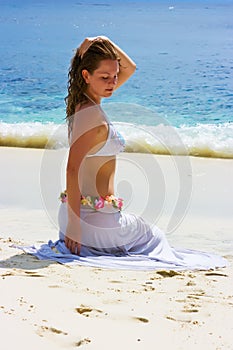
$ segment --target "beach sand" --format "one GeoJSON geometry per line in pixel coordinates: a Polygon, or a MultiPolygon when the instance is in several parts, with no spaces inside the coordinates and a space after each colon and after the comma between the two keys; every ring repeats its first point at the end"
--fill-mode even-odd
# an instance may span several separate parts
{"type": "Polygon", "coordinates": [[[1,347],[5,350],[22,349],[127,349],[201,349],[220,350],[233,349],[233,253],[232,249],[233,207],[233,160],[186,157],[177,157],[123,153],[118,160],[116,190],[121,195],[125,194],[125,210],[135,212],[152,221],[167,232],[168,239],[172,246],[211,251],[222,255],[228,259],[230,266],[212,271],[136,271],[114,270],[78,266],[70,267],[47,261],[41,261],[12,247],[12,245],[28,245],[57,239],[57,226],[56,217],[59,204],[58,197],[60,192],[64,187],[65,166],[67,150],[46,150],[0,147],[1,166],[0,179],[1,183],[0,280],[1,347]]]}

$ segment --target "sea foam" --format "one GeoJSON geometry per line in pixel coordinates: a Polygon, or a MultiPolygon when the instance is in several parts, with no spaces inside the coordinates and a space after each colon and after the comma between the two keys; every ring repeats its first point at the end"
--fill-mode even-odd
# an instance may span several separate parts
{"type": "MultiPolygon", "coordinates": [[[[116,128],[122,135],[126,142],[125,152],[161,154],[166,155],[170,154],[220,158],[233,158],[233,123],[228,123],[216,125],[214,124],[198,124],[195,126],[184,126],[176,127],[169,125],[160,124],[156,126],[150,126],[136,125],[131,123],[113,122],[116,128]]],[[[0,146],[17,147],[58,149],[68,147],[67,134],[67,124],[45,123],[36,122],[34,123],[18,123],[14,124],[0,123],[0,146]]]]}

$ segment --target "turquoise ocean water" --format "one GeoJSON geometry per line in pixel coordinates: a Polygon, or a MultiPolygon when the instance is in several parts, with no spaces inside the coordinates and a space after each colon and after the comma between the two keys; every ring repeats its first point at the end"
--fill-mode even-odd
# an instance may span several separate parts
{"type": "Polygon", "coordinates": [[[0,146],[49,147],[54,148],[67,146],[66,135],[64,98],[66,94],[67,74],[73,51],[86,36],[107,35],[121,47],[137,62],[137,70],[133,77],[109,99],[103,102],[103,107],[126,139],[126,151],[139,152],[190,154],[198,156],[233,158],[233,1],[188,1],[128,1],[94,0],[90,1],[60,0],[56,1],[48,0],[0,0],[0,146]]]}

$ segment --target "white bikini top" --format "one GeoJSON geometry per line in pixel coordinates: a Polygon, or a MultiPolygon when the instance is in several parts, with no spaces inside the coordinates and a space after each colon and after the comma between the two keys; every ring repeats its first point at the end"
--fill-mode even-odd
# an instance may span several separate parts
{"type": "MultiPolygon", "coordinates": [[[[125,141],[121,134],[117,131],[113,125],[108,119],[104,112],[108,127],[108,136],[106,140],[103,145],[96,153],[87,155],[87,157],[100,156],[112,156],[116,155],[124,150],[125,145],[125,141]]],[[[89,96],[85,94],[85,95],[92,103],[96,104],[89,96]]]]}
{"type": "Polygon", "coordinates": [[[112,156],[116,155],[124,150],[125,145],[125,141],[121,134],[117,131],[113,125],[113,124],[108,122],[108,136],[103,146],[96,153],[87,155],[87,157],[100,156],[112,156]]]}

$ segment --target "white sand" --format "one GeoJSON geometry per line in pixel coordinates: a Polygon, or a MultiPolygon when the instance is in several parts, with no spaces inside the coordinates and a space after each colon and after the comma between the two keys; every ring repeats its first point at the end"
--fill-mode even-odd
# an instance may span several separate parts
{"type": "Polygon", "coordinates": [[[29,244],[57,238],[56,214],[59,203],[57,199],[60,191],[64,186],[66,152],[10,148],[0,148],[1,166],[0,178],[1,182],[0,213],[1,226],[0,237],[0,252],[1,256],[0,271],[1,294],[0,305],[1,333],[1,346],[4,350],[21,349],[120,349],[190,349],[233,349],[233,271],[232,267],[233,257],[232,249],[233,207],[233,160],[124,154],[119,157],[117,192],[124,197],[126,210],[135,212],[146,217],[168,232],[168,238],[173,246],[188,247],[211,251],[224,255],[230,262],[229,267],[215,271],[187,272],[183,273],[119,271],[80,267],[69,267],[45,261],[41,261],[10,247],[12,243],[21,244],[29,244]],[[154,205],[146,206],[152,200],[154,205]]]}

